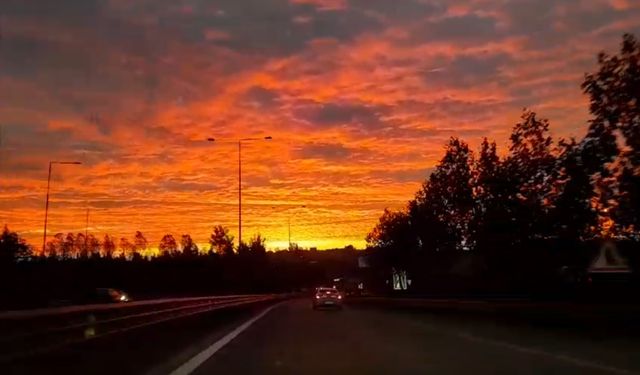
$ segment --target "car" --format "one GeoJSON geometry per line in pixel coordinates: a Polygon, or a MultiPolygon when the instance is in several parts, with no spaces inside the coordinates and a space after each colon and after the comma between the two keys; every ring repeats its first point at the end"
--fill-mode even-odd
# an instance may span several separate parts
{"type": "Polygon", "coordinates": [[[131,300],[130,296],[126,293],[124,291],[112,288],[96,288],[93,296],[94,302],[101,303],[121,303],[130,302],[131,300]]]}
{"type": "Polygon", "coordinates": [[[320,287],[315,289],[316,290],[312,299],[312,303],[313,309],[317,309],[323,307],[342,308],[343,297],[341,293],[335,288],[325,287],[320,287]]]}

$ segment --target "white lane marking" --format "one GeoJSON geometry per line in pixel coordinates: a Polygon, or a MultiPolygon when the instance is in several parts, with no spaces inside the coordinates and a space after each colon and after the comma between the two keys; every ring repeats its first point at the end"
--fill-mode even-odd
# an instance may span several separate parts
{"type": "Polygon", "coordinates": [[[615,374],[621,374],[625,375],[638,373],[629,370],[605,365],[561,354],[556,354],[540,350],[491,339],[475,336],[461,331],[457,336],[464,339],[490,345],[497,346],[532,355],[542,356],[569,363],[579,367],[598,370],[615,374]]]}
{"type": "Polygon", "coordinates": [[[255,322],[264,316],[274,308],[282,304],[282,302],[269,307],[247,321],[198,354],[193,357],[181,366],[170,373],[170,375],[189,375],[207,360],[226,345],[248,328],[255,322]]]}

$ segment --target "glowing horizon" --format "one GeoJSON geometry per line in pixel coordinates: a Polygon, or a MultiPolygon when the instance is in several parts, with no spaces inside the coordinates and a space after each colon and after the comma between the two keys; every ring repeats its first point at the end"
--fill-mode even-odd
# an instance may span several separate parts
{"type": "Polygon", "coordinates": [[[528,0],[507,4],[493,0],[413,0],[391,1],[335,0],[194,1],[144,0],[135,3],[123,0],[58,1],[53,7],[39,0],[0,4],[0,137],[0,222],[23,235],[37,250],[41,247],[48,162],[52,160],[78,160],[83,165],[54,165],[48,231],[50,237],[59,232],[84,233],[86,209],[90,208],[89,233],[132,238],[137,229],[155,246],[166,232],[178,237],[188,232],[201,247],[215,225],[225,225],[237,241],[237,145],[206,141],[207,137],[232,141],[239,138],[273,136],[270,142],[254,142],[243,145],[243,241],[260,232],[270,248],[287,247],[289,215],[292,241],[305,247],[334,248],[350,245],[363,249],[364,239],[386,206],[393,209],[404,207],[441,156],[448,137],[459,136],[476,148],[484,135],[498,142],[503,151],[511,128],[525,105],[550,120],[553,137],[584,136],[589,107],[579,88],[584,73],[594,70],[599,50],[616,51],[624,31],[640,35],[640,3],[626,0],[571,0],[563,2],[528,0]]]}

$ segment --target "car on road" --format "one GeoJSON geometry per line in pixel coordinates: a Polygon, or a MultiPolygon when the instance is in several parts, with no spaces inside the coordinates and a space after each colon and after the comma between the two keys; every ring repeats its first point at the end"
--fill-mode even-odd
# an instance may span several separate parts
{"type": "Polygon", "coordinates": [[[92,302],[97,303],[121,303],[130,302],[131,300],[130,296],[126,293],[124,291],[112,288],[97,288],[93,293],[92,298],[92,302]]]}
{"type": "Polygon", "coordinates": [[[320,287],[315,289],[316,290],[312,299],[312,303],[313,309],[317,309],[323,307],[342,308],[343,297],[341,293],[335,288],[327,287],[320,287]]]}

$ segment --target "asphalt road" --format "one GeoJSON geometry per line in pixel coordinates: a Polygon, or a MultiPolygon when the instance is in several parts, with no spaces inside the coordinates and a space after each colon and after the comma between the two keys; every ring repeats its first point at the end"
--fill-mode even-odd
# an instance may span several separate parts
{"type": "Polygon", "coordinates": [[[197,355],[216,346],[220,348],[193,371],[185,374],[459,374],[640,374],[640,338],[633,334],[609,334],[605,326],[591,330],[542,322],[533,323],[523,319],[504,320],[491,315],[414,312],[371,306],[347,306],[342,310],[312,310],[309,299],[299,299],[280,303],[223,346],[219,344],[246,322],[260,315],[270,304],[265,304],[235,310],[205,314],[98,339],[34,358],[8,364],[0,364],[0,374],[138,374],[163,375],[182,367],[197,355]]]}
{"type": "Polygon", "coordinates": [[[503,324],[496,320],[442,315],[402,313],[395,311],[346,307],[343,311],[313,311],[308,300],[297,300],[283,303],[256,322],[198,368],[194,374],[429,374],[615,374],[640,373],[640,347],[635,337],[616,338],[565,331],[561,328],[546,329],[525,324],[503,324]]]}

